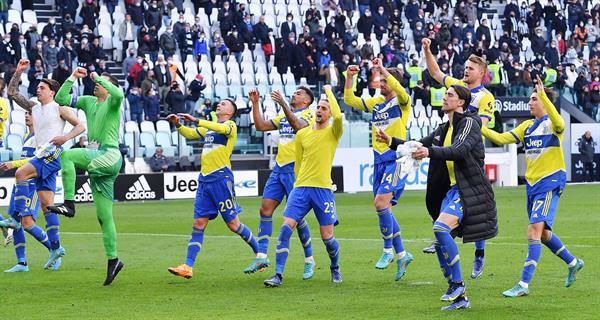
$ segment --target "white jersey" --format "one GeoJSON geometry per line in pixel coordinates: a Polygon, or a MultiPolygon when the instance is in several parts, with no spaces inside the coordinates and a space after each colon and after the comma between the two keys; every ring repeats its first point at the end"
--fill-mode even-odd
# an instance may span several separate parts
{"type": "Polygon", "coordinates": [[[32,117],[35,135],[34,136],[36,140],[36,145],[39,147],[43,146],[55,137],[63,135],[63,131],[65,126],[65,120],[62,119],[60,115],[59,105],[55,101],[43,106],[37,103],[32,109],[32,117]]]}

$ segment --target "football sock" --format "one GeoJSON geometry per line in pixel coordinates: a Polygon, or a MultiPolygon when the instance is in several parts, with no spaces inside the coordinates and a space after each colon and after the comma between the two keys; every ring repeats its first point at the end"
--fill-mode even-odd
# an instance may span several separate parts
{"type": "Polygon", "coordinates": [[[289,254],[290,238],[292,234],[292,230],[289,225],[283,224],[280,230],[278,240],[278,244],[276,250],[276,273],[282,275],[284,270],[286,261],[289,254]]]}
{"type": "Polygon", "coordinates": [[[449,268],[441,246],[439,242],[436,239],[434,246],[438,260],[440,266],[443,274],[446,279],[450,281],[451,279],[451,269],[449,268]]]}
{"type": "Polygon", "coordinates": [[[236,231],[237,234],[245,241],[249,244],[255,254],[258,252],[258,243],[256,239],[253,235],[250,229],[243,224],[241,222],[240,225],[236,231]]]}
{"type": "Polygon", "coordinates": [[[13,237],[13,243],[18,262],[21,263],[26,263],[26,243],[25,234],[23,229],[21,226],[21,228],[14,230],[13,237]]]}
{"type": "Polygon", "coordinates": [[[483,257],[485,254],[485,248],[486,242],[485,240],[475,241],[475,249],[476,247],[475,256],[478,257],[483,257]]]}
{"type": "Polygon", "coordinates": [[[339,265],[339,245],[337,241],[334,237],[332,237],[328,239],[323,239],[323,241],[326,247],[331,262],[330,265],[331,268],[337,268],[339,265]]]}
{"type": "Polygon", "coordinates": [[[58,249],[60,247],[59,228],[60,223],[59,218],[57,214],[49,211],[44,213],[45,218],[46,222],[46,232],[51,245],[52,250],[58,249]]]}
{"type": "Polygon", "coordinates": [[[33,226],[29,228],[25,228],[25,231],[31,235],[49,250],[51,249],[50,242],[49,242],[47,234],[45,233],[43,229],[36,225],[33,225],[33,226]]]}
{"type": "Polygon", "coordinates": [[[102,230],[103,236],[103,242],[106,255],[108,260],[115,259],[118,257],[117,252],[117,240],[116,229],[113,217],[113,200],[107,197],[101,192],[93,192],[92,194],[96,208],[96,214],[102,230]]]}
{"type": "Polygon", "coordinates": [[[29,182],[27,181],[16,182],[15,187],[14,210],[15,212],[20,214],[21,213],[25,212],[27,206],[27,202],[29,193],[29,182]]]}
{"type": "Polygon", "coordinates": [[[399,225],[393,214],[389,213],[392,219],[392,239],[393,247],[396,253],[398,258],[400,258],[404,257],[405,253],[405,248],[404,248],[401,236],[401,230],[399,225]]]}
{"type": "Polygon", "coordinates": [[[570,264],[576,259],[564,245],[558,236],[552,233],[550,239],[544,243],[553,253],[562,259],[565,263],[570,264]]]}
{"type": "Polygon", "coordinates": [[[204,229],[193,228],[190,239],[188,245],[187,254],[185,264],[191,267],[193,267],[197,256],[201,249],[204,237],[204,229]]]}
{"type": "Polygon", "coordinates": [[[541,255],[541,240],[529,240],[528,245],[528,254],[525,261],[522,273],[521,282],[524,283],[529,284],[533,276],[539,260],[541,255]]]}
{"type": "Polygon", "coordinates": [[[272,216],[261,216],[260,219],[258,235],[258,242],[259,248],[258,252],[267,255],[268,251],[268,247],[270,238],[272,234],[273,225],[272,220],[272,216]]]}
{"type": "Polygon", "coordinates": [[[384,243],[384,249],[392,249],[393,223],[393,217],[389,208],[377,211],[379,222],[380,229],[384,243]]]}
{"type": "Polygon", "coordinates": [[[433,228],[436,239],[440,244],[442,251],[446,253],[446,260],[447,264],[451,271],[452,277],[452,282],[462,282],[462,276],[460,268],[460,258],[458,252],[458,248],[454,240],[450,234],[451,228],[447,225],[441,222],[436,221],[433,228]]]}
{"type": "Polygon", "coordinates": [[[312,247],[310,229],[307,222],[304,219],[298,224],[297,229],[298,235],[302,244],[304,251],[305,258],[307,258],[312,257],[313,253],[312,251],[312,247]]]}

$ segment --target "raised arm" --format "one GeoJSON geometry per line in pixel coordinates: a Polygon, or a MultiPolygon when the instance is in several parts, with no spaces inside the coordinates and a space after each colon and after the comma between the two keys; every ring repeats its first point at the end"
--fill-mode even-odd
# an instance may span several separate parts
{"type": "Polygon", "coordinates": [[[96,99],[96,97],[86,96],[79,97],[75,94],[71,94],[71,89],[75,81],[80,78],[87,76],[87,70],[84,68],[79,68],[79,67],[74,70],[72,74],[63,84],[58,91],[55,96],[55,101],[60,105],[64,106],[68,106],[74,108],[84,109],[88,103],[84,101],[96,99]]]}
{"type": "Polygon", "coordinates": [[[277,124],[272,120],[274,119],[266,120],[261,116],[259,108],[259,104],[260,94],[258,89],[254,88],[249,91],[249,98],[252,105],[252,114],[256,130],[261,131],[267,131],[276,130],[279,123],[277,119],[277,124]]]}
{"type": "Polygon", "coordinates": [[[537,80],[536,89],[538,96],[544,107],[552,124],[552,128],[554,132],[559,134],[563,132],[565,128],[565,124],[564,120],[552,102],[547,95],[544,89],[543,83],[538,75],[537,80]]]}
{"type": "Polygon", "coordinates": [[[503,145],[508,144],[519,143],[523,141],[525,129],[532,123],[531,119],[523,122],[518,126],[509,132],[499,133],[490,129],[485,126],[483,126],[481,130],[482,134],[485,138],[498,145],[503,145]]]}
{"type": "Polygon", "coordinates": [[[332,89],[331,85],[324,85],[323,88],[326,94],[329,104],[331,111],[333,119],[333,123],[332,128],[334,134],[339,141],[343,133],[343,122],[341,110],[332,89]]]}
{"type": "Polygon", "coordinates": [[[422,45],[424,53],[426,60],[427,68],[430,75],[439,83],[444,84],[444,79],[445,75],[440,69],[436,59],[432,53],[430,49],[431,40],[428,38],[422,38],[422,45]]]}
{"type": "Polygon", "coordinates": [[[187,139],[196,140],[202,138],[206,133],[206,129],[200,128],[193,128],[187,127],[181,124],[179,120],[179,116],[174,114],[167,115],[167,120],[175,126],[179,134],[187,139]],[[199,129],[203,129],[202,131],[199,129]]]}
{"type": "Polygon", "coordinates": [[[19,92],[18,88],[21,76],[23,72],[29,68],[29,61],[25,59],[21,59],[18,64],[16,69],[9,83],[8,90],[8,97],[10,98],[21,107],[27,111],[31,111],[35,103],[29,100],[19,92]]]}
{"type": "Polygon", "coordinates": [[[410,107],[410,96],[395,77],[391,75],[387,69],[383,65],[382,60],[378,58],[374,60],[374,64],[378,69],[381,75],[396,94],[398,98],[399,105],[404,109],[407,107],[410,107]]]}
{"type": "Polygon", "coordinates": [[[292,110],[289,107],[280,91],[275,91],[271,93],[272,99],[280,105],[288,121],[294,130],[297,131],[308,126],[310,124],[304,119],[296,116],[292,110]]]}
{"type": "Polygon", "coordinates": [[[120,109],[124,98],[123,90],[108,80],[94,72],[89,75],[95,82],[99,84],[105,89],[106,89],[110,97],[110,107],[113,109],[120,109]]]}
{"type": "Polygon", "coordinates": [[[344,103],[349,106],[353,108],[361,110],[367,112],[371,112],[371,109],[365,104],[364,100],[359,97],[355,96],[353,89],[353,78],[361,69],[356,65],[349,65],[347,69],[347,73],[344,90],[344,103]]]}

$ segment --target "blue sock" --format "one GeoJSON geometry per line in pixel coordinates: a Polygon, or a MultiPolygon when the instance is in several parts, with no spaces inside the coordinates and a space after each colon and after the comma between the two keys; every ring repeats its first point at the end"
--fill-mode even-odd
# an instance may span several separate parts
{"type": "Polygon", "coordinates": [[[330,258],[330,266],[331,268],[335,268],[339,267],[339,245],[337,241],[334,237],[332,237],[328,239],[323,239],[323,241],[326,247],[326,249],[330,258]]]}
{"type": "Polygon", "coordinates": [[[4,219],[2,214],[0,214],[0,221],[3,221],[4,219]]]}
{"type": "Polygon", "coordinates": [[[187,254],[185,264],[191,267],[193,267],[197,256],[201,249],[203,243],[204,233],[204,229],[193,228],[190,240],[189,239],[187,254]]]}
{"type": "Polygon", "coordinates": [[[298,235],[302,244],[304,251],[305,258],[307,258],[312,257],[313,253],[312,252],[312,247],[310,229],[306,220],[303,220],[298,224],[297,229],[298,235]]]}
{"type": "Polygon", "coordinates": [[[272,216],[261,216],[260,219],[258,235],[258,242],[259,248],[258,252],[267,255],[268,251],[269,240],[272,234],[272,230],[273,226],[272,221],[272,216]]]}
{"type": "Polygon", "coordinates": [[[393,223],[393,217],[391,212],[389,208],[385,209],[377,212],[379,220],[380,229],[384,243],[384,249],[392,249],[393,223]]]}
{"type": "Polygon", "coordinates": [[[21,226],[21,228],[14,230],[13,237],[13,242],[15,250],[16,255],[18,260],[18,263],[26,263],[26,243],[25,234],[23,229],[21,226]]]}
{"type": "Polygon", "coordinates": [[[570,264],[575,258],[570,252],[564,245],[558,236],[554,234],[552,234],[551,238],[546,242],[544,243],[553,253],[561,258],[565,263],[570,264]]]}
{"type": "Polygon", "coordinates": [[[537,240],[529,240],[528,247],[528,254],[525,261],[522,273],[521,281],[525,283],[529,284],[533,276],[539,260],[541,255],[541,241],[537,240]]]}
{"type": "Polygon", "coordinates": [[[442,271],[445,278],[450,281],[452,277],[451,276],[451,270],[448,266],[444,253],[440,244],[437,240],[434,245],[436,252],[437,257],[442,271]]]}
{"type": "Polygon", "coordinates": [[[485,248],[486,242],[485,240],[475,241],[475,246],[476,250],[484,250],[485,248]]]}
{"type": "Polygon", "coordinates": [[[14,211],[19,214],[25,212],[26,209],[29,192],[29,185],[28,181],[25,181],[21,182],[17,182],[15,185],[15,190],[14,207],[14,211]]]}
{"type": "Polygon", "coordinates": [[[390,214],[392,219],[392,228],[393,232],[392,237],[392,241],[394,249],[397,254],[405,251],[402,240],[401,235],[401,230],[399,225],[393,214],[390,214]]]}
{"type": "Polygon", "coordinates": [[[239,223],[241,224],[236,232],[241,238],[249,244],[255,254],[257,253],[259,249],[258,247],[258,243],[256,239],[253,235],[250,229],[243,224],[239,223]]]}
{"type": "Polygon", "coordinates": [[[49,212],[44,213],[45,218],[46,222],[46,232],[51,245],[52,250],[58,249],[60,246],[59,227],[60,223],[59,218],[57,214],[49,211],[49,212]]]}
{"type": "Polygon", "coordinates": [[[442,251],[446,254],[446,261],[448,266],[451,270],[452,276],[452,281],[456,283],[458,282],[462,282],[462,276],[460,268],[460,258],[458,252],[458,248],[454,240],[450,234],[451,228],[442,222],[436,221],[433,228],[435,236],[437,240],[441,246],[442,251]]]}
{"type": "Polygon", "coordinates": [[[278,239],[278,243],[276,253],[276,273],[282,275],[284,270],[286,261],[289,254],[290,240],[292,233],[292,229],[287,224],[283,224],[280,230],[278,239]]]}
{"type": "Polygon", "coordinates": [[[43,229],[36,225],[34,225],[30,228],[24,230],[27,232],[43,245],[49,250],[51,249],[50,242],[49,242],[47,234],[45,233],[43,229]]]}

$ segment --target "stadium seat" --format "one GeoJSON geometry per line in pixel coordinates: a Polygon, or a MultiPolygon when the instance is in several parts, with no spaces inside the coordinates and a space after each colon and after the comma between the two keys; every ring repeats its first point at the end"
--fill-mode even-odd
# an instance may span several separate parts
{"type": "Polygon", "coordinates": [[[134,121],[127,121],[125,124],[125,132],[137,132],[141,131],[139,129],[138,123],[134,121]]]}
{"type": "Polygon", "coordinates": [[[23,21],[25,21],[30,24],[37,24],[38,22],[37,15],[35,11],[31,10],[24,10],[23,13],[23,21]]]}
{"type": "Polygon", "coordinates": [[[16,160],[20,159],[22,148],[23,141],[22,136],[16,135],[18,134],[12,134],[12,133],[7,136],[6,141],[6,148],[10,150],[11,154],[11,159],[16,160]]]}
{"type": "MultiPolygon", "coordinates": [[[[19,24],[22,23],[21,15],[20,11],[15,10],[13,9],[9,9],[8,12],[8,19],[9,23],[15,23],[19,24]]],[[[40,29],[38,25],[38,30],[43,30],[43,28],[40,29]]],[[[7,29],[10,30],[10,28],[7,29]]]]}
{"type": "Polygon", "coordinates": [[[143,156],[148,157],[152,156],[155,152],[156,148],[156,145],[153,134],[149,132],[141,132],[140,135],[140,144],[144,149],[145,150],[143,156]]]}
{"type": "Polygon", "coordinates": [[[20,136],[21,138],[25,137],[26,133],[26,126],[22,123],[11,123],[9,127],[9,131],[11,134],[20,136]]]}
{"type": "Polygon", "coordinates": [[[165,132],[170,134],[171,132],[170,124],[168,121],[164,120],[158,120],[156,124],[156,129],[157,133],[160,132],[165,132]]]}
{"type": "Polygon", "coordinates": [[[140,125],[141,131],[142,132],[147,132],[152,134],[152,136],[154,136],[156,132],[154,125],[154,123],[150,121],[142,121],[140,125]]]}
{"type": "Polygon", "coordinates": [[[21,109],[22,110],[16,109],[15,109],[10,112],[10,116],[11,122],[25,124],[25,112],[21,109]]]}
{"type": "Polygon", "coordinates": [[[10,161],[11,151],[7,149],[3,148],[1,149],[0,150],[0,160],[1,162],[5,162],[10,161]]]}

